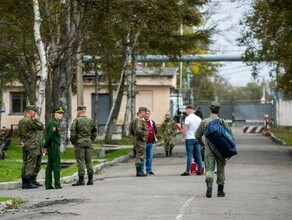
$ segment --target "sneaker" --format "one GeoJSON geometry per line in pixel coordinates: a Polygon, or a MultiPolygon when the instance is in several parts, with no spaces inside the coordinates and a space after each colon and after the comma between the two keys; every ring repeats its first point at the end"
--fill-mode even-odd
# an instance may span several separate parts
{"type": "Polygon", "coordinates": [[[180,175],[182,176],[189,176],[191,175],[187,172],[185,172],[180,175]]]}
{"type": "Polygon", "coordinates": [[[146,173],[148,174],[146,175],[156,175],[151,171],[146,173]]]}

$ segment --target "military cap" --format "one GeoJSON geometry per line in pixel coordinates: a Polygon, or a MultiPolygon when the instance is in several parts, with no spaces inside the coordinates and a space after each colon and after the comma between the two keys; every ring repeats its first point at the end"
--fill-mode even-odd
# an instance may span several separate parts
{"type": "Polygon", "coordinates": [[[147,109],[146,107],[139,107],[139,111],[138,109],[139,112],[144,111],[145,111],[146,113],[147,109]]]}
{"type": "Polygon", "coordinates": [[[77,107],[77,111],[80,110],[86,110],[86,106],[82,105],[78,105],[77,107]]]}
{"type": "Polygon", "coordinates": [[[165,118],[170,118],[170,114],[166,113],[168,114],[165,114],[165,118]]]}
{"type": "Polygon", "coordinates": [[[219,110],[220,108],[220,103],[216,102],[217,101],[212,101],[209,106],[210,110],[219,110]]]}
{"type": "Polygon", "coordinates": [[[35,105],[28,105],[26,108],[26,110],[32,110],[36,112],[37,112],[37,109],[35,105]]]}
{"type": "Polygon", "coordinates": [[[60,106],[61,107],[57,107],[54,111],[54,113],[64,113],[64,108],[60,106]]]}

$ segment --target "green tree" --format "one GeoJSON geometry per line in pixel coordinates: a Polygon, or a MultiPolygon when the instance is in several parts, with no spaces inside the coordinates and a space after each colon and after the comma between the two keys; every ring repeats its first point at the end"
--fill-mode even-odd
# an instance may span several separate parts
{"type": "MultiPolygon", "coordinates": [[[[11,62],[11,61],[8,57],[1,55],[0,56],[0,111],[2,110],[3,97],[3,93],[5,88],[8,84],[12,84],[15,80],[17,78],[14,66],[11,62]]],[[[0,128],[1,126],[1,115],[2,117],[1,111],[0,113],[0,128]]]]}
{"type": "Polygon", "coordinates": [[[247,48],[244,55],[248,64],[253,66],[253,76],[256,77],[258,72],[259,63],[251,60],[262,60],[267,61],[272,68],[271,75],[276,75],[277,85],[278,89],[283,92],[286,98],[292,98],[292,39],[291,35],[292,25],[292,5],[290,0],[256,0],[254,3],[251,11],[247,12],[242,23],[245,27],[243,30],[242,36],[239,40],[239,45],[248,47],[247,48]]]}
{"type": "MultiPolygon", "coordinates": [[[[154,0],[126,1],[108,1],[102,0],[95,3],[95,11],[92,15],[91,22],[92,27],[87,39],[85,39],[84,45],[86,49],[90,54],[99,55],[102,57],[101,66],[103,73],[107,74],[109,82],[112,80],[117,81],[114,67],[118,67],[121,73],[134,73],[133,69],[135,65],[134,58],[136,54],[162,54],[170,56],[174,59],[182,54],[182,51],[186,52],[191,48],[196,48],[205,47],[209,42],[210,30],[201,31],[197,31],[187,35],[181,36],[179,31],[182,24],[185,26],[199,26],[203,21],[202,15],[197,8],[201,6],[207,1],[196,0],[190,1],[164,0],[158,1],[154,0]],[[128,54],[130,50],[132,54],[128,54]]],[[[108,122],[112,123],[111,128],[115,127],[115,122],[119,112],[121,100],[115,100],[116,104],[114,115],[108,122]]],[[[118,98],[121,99],[124,91],[124,85],[119,84],[118,98]]],[[[120,79],[128,76],[120,74],[120,79]]],[[[105,136],[112,138],[110,133],[105,136]]],[[[133,111],[132,115],[136,114],[133,111]]]]}

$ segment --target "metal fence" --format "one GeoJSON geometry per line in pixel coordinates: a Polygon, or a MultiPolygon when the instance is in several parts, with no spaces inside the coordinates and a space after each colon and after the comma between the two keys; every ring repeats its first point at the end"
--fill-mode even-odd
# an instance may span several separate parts
{"type": "MultiPolygon", "coordinates": [[[[258,101],[220,101],[221,106],[219,115],[227,121],[227,122],[231,123],[235,126],[240,126],[248,124],[249,125],[259,125],[264,123],[264,115],[268,115],[272,122],[275,121],[275,107],[273,103],[266,103],[262,104],[258,101]]],[[[210,101],[199,101],[195,103],[195,109],[200,106],[203,113],[204,118],[208,117],[210,113],[209,107],[210,101]]],[[[180,111],[182,112],[184,111],[184,107],[181,107],[180,111]]]]}

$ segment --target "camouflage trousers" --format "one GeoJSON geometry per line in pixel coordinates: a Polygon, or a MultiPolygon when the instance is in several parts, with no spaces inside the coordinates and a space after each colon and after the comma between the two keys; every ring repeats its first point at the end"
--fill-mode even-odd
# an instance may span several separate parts
{"type": "Polygon", "coordinates": [[[74,146],[75,152],[75,156],[77,163],[78,171],[78,175],[80,176],[84,176],[85,174],[85,167],[87,170],[87,174],[89,175],[93,174],[93,170],[91,156],[92,147],[90,146],[76,146],[78,145],[74,146]]]}
{"type": "Polygon", "coordinates": [[[33,175],[36,176],[37,176],[40,170],[41,170],[42,160],[42,151],[41,153],[42,149],[40,147],[39,149],[39,154],[37,156],[35,170],[33,175]]]}
{"type": "Polygon", "coordinates": [[[205,177],[206,181],[210,181],[213,182],[213,177],[215,169],[215,162],[217,165],[217,184],[223,185],[225,181],[225,168],[226,162],[225,158],[219,157],[217,156],[212,152],[217,151],[212,148],[212,150],[211,151],[210,146],[206,145],[205,146],[205,170],[206,168],[205,177]]]}
{"type": "Polygon", "coordinates": [[[21,176],[22,178],[29,177],[34,175],[35,169],[37,162],[37,158],[39,154],[39,148],[35,147],[37,148],[32,148],[28,149],[24,148],[23,151],[23,163],[21,176]]]}
{"type": "Polygon", "coordinates": [[[138,167],[139,167],[142,161],[144,161],[145,157],[145,153],[146,143],[141,141],[137,141],[136,139],[135,143],[134,148],[136,151],[135,162],[135,166],[138,167]]]}
{"type": "Polygon", "coordinates": [[[164,146],[166,151],[167,151],[171,150],[174,146],[175,145],[175,141],[174,137],[164,137],[164,146]]]}

